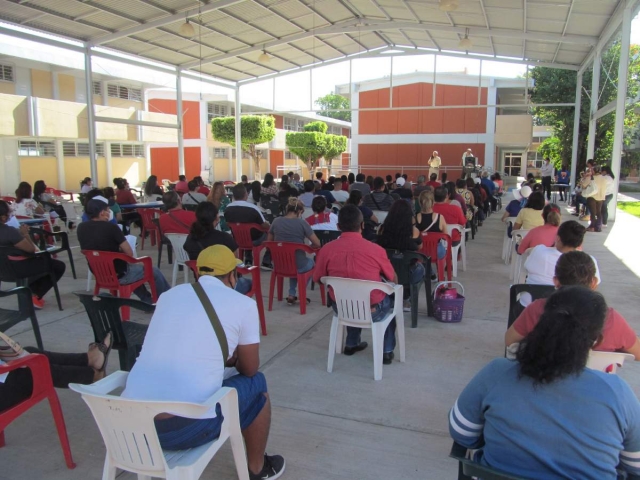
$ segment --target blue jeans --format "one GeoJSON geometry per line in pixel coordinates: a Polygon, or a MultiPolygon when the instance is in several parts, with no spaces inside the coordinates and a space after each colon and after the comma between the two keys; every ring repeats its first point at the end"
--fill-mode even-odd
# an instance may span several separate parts
{"type": "MultiPolygon", "coordinates": [[[[144,277],[144,268],[142,264],[128,264],[127,271],[123,276],[119,278],[119,283],[122,285],[126,285],[134,283],[140,280],[144,277]]],[[[171,288],[161,271],[157,268],[153,266],[153,275],[156,286],[156,290],[158,297],[163,293],[171,288]]],[[[144,285],[141,285],[134,290],[134,292],[144,303],[154,303],[151,295],[144,285]]]]}
{"type": "Polygon", "coordinates": [[[238,279],[237,277],[237,282],[235,287],[235,291],[244,295],[245,294],[251,290],[252,284],[252,280],[248,278],[244,277],[239,277],[238,279]]]}
{"type": "MultiPolygon", "coordinates": [[[[374,323],[382,320],[389,312],[393,308],[393,303],[390,296],[386,295],[382,301],[376,305],[372,305],[373,311],[371,312],[372,320],[374,323]]],[[[393,352],[396,344],[395,332],[396,330],[396,319],[394,318],[390,323],[385,331],[383,352],[388,353],[393,352]]],[[[354,347],[360,344],[361,338],[361,328],[353,327],[347,327],[347,335],[345,345],[348,347],[354,347]]],[[[331,306],[337,314],[337,308],[335,303],[331,306]]]]}
{"type": "MultiPolygon", "coordinates": [[[[301,267],[298,267],[298,273],[304,273],[310,271],[314,267],[314,263],[313,259],[307,257],[305,265],[301,267]]],[[[297,278],[289,278],[289,296],[296,296],[297,287],[298,283],[297,278]]],[[[311,279],[309,277],[309,282],[311,279]]]]}
{"type": "MultiPolygon", "coordinates": [[[[222,424],[224,418],[221,413],[220,406],[216,405],[216,418],[194,419],[186,418],[177,416],[155,421],[155,425],[162,448],[168,450],[179,450],[198,447],[214,440],[219,437],[222,424]]],[[[262,373],[258,372],[254,377],[247,377],[240,374],[231,377],[223,381],[222,386],[236,388],[238,395],[238,404],[241,430],[244,430],[250,426],[262,410],[266,402],[265,394],[267,390],[266,379],[262,373]]]]}
{"type": "MultiPolygon", "coordinates": [[[[410,267],[410,284],[417,284],[424,280],[425,274],[425,269],[424,265],[420,263],[416,263],[410,267]]],[[[409,285],[405,285],[403,291],[404,300],[410,298],[411,292],[409,285]]],[[[438,247],[440,249],[440,242],[438,247]]],[[[446,248],[445,251],[446,254],[446,248]]]]}

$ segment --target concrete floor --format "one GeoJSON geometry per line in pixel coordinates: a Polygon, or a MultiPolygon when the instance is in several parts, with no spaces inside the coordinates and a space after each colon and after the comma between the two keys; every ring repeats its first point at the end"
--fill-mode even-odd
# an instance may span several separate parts
{"type": "MultiPolygon", "coordinates": [[[[476,372],[493,357],[502,356],[508,306],[509,271],[500,258],[504,227],[496,214],[486,221],[475,240],[468,242],[468,269],[457,278],[465,287],[466,298],[464,320],[458,324],[442,324],[426,316],[424,292],[421,299],[418,329],[411,329],[409,313],[405,317],[408,361],[384,367],[382,382],[373,381],[372,354],[370,348],[351,357],[337,356],[332,374],[325,372],[331,314],[321,306],[318,290],[311,292],[312,303],[305,314],[276,301],[272,312],[267,312],[268,336],[263,337],[261,348],[262,370],[266,375],[273,404],[273,417],[268,452],[285,455],[288,470],[283,478],[312,480],[343,479],[456,479],[457,463],[447,457],[451,442],[448,434],[447,413],[461,390],[476,372]]],[[[17,478],[63,480],[101,479],[105,448],[88,408],[74,391],[59,390],[77,469],[66,470],[50,413],[44,403],[20,417],[6,429],[7,446],[0,450],[0,479],[17,478]]],[[[640,233],[640,220],[618,210],[618,218],[603,234],[587,234],[585,250],[597,258],[603,281],[600,290],[638,332],[640,325],[637,309],[640,297],[640,256],[632,250],[631,235],[640,233]]],[[[86,315],[72,292],[85,289],[87,266],[76,247],[74,251],[79,279],[73,280],[69,271],[60,283],[64,311],[58,311],[51,293],[44,310],[37,312],[46,349],[67,352],[84,351],[93,337],[86,315]]],[[[211,463],[202,478],[236,479],[230,448],[226,445],[211,463]]],[[[640,370],[636,364],[626,365],[619,374],[629,382],[637,395],[640,391],[640,370]]],[[[24,345],[35,344],[27,323],[22,323],[7,332],[24,345]]],[[[262,280],[267,303],[269,273],[263,271],[262,280]]],[[[108,371],[118,370],[118,357],[112,356],[108,371]]],[[[133,319],[148,323],[150,315],[134,314],[133,319]]],[[[170,267],[163,262],[162,271],[170,279],[170,267]]],[[[156,258],[157,252],[148,247],[144,252],[156,258]]],[[[130,479],[133,475],[121,473],[119,478],[130,479]]]]}

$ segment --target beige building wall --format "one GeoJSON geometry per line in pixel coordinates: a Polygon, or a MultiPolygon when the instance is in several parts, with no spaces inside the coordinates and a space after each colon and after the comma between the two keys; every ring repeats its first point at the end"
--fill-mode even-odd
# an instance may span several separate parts
{"type": "Polygon", "coordinates": [[[76,98],[75,83],[75,77],[68,75],[62,74],[58,74],[58,96],[60,100],[64,101],[75,102],[76,98]]]}
{"type": "Polygon", "coordinates": [[[212,159],[213,163],[213,177],[214,181],[223,181],[231,178],[231,173],[229,167],[229,159],[215,158],[212,159]]]}
{"type": "Polygon", "coordinates": [[[31,69],[31,92],[33,96],[45,99],[49,99],[53,98],[52,83],[52,76],[51,72],[47,71],[39,70],[35,69],[31,69]]]}
{"type": "MultiPolygon", "coordinates": [[[[177,129],[173,128],[166,128],[142,126],[142,132],[143,138],[145,142],[149,142],[168,143],[177,142],[177,129]]],[[[141,111],[141,120],[146,121],[170,124],[174,126],[177,122],[177,115],[166,114],[153,112],[141,111]]]]}
{"type": "MultiPolygon", "coordinates": [[[[121,124],[96,122],[96,138],[101,140],[124,141],[137,141],[137,126],[133,125],[129,125],[121,124]]],[[[125,108],[118,108],[96,105],[95,110],[96,116],[99,116],[122,119],[136,119],[136,111],[125,108]]]]}
{"type": "Polygon", "coordinates": [[[0,135],[5,136],[25,136],[29,135],[28,108],[28,98],[23,96],[0,94],[0,135]]]}
{"type": "Polygon", "coordinates": [[[79,103],[54,100],[43,98],[37,98],[36,114],[38,117],[38,133],[40,137],[59,138],[88,138],[88,127],[87,120],[86,105],[79,103]]]}
{"type": "Polygon", "coordinates": [[[533,117],[530,115],[496,115],[496,122],[495,145],[520,145],[527,146],[531,141],[533,130],[533,117]]]}
{"type": "MultiPolygon", "coordinates": [[[[112,158],[112,174],[113,178],[119,177],[126,178],[130,185],[138,185],[146,179],[146,168],[145,159],[135,157],[131,158],[125,157],[112,158]]],[[[105,182],[105,186],[112,183],[112,179],[107,179],[108,182],[105,182]]],[[[101,185],[103,183],[101,179],[100,181],[101,185]]]]}
{"type": "MultiPolygon", "coordinates": [[[[120,98],[108,97],[107,102],[108,106],[126,109],[132,108],[138,110],[143,110],[144,106],[142,102],[133,101],[121,99],[120,98]]],[[[102,103],[101,99],[99,103],[102,103]]]]}
{"type": "MultiPolygon", "coordinates": [[[[91,175],[91,171],[89,157],[64,157],[65,179],[66,189],[73,191],[79,191],[80,187],[80,182],[86,177],[91,175]]],[[[103,188],[112,184],[111,179],[107,178],[106,158],[102,157],[98,157],[97,162],[99,181],[99,185],[93,184],[98,188],[103,188]]]]}
{"type": "Polygon", "coordinates": [[[58,178],[56,157],[19,157],[20,173],[20,177],[21,181],[25,181],[31,184],[32,188],[36,180],[44,180],[49,187],[58,188],[58,178]]]}
{"type": "Polygon", "coordinates": [[[8,94],[12,95],[15,94],[15,82],[0,81],[0,94],[8,94]]]}

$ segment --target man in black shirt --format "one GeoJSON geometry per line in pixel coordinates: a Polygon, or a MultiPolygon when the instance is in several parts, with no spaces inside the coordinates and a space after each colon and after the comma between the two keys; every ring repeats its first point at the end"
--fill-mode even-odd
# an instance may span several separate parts
{"type": "Polygon", "coordinates": [[[364,197],[363,201],[363,205],[373,210],[382,211],[388,211],[396,199],[384,192],[385,188],[385,183],[383,177],[376,177],[373,182],[374,191],[364,197]]]}
{"type": "MultiPolygon", "coordinates": [[[[81,250],[94,250],[110,252],[120,252],[133,257],[133,252],[123,233],[117,225],[109,222],[109,205],[98,199],[88,201],[84,210],[91,220],[79,224],[77,231],[78,239],[81,250]]],[[[144,277],[144,269],[142,264],[129,264],[120,260],[115,260],[114,265],[121,285],[127,285],[140,280],[144,277]]],[[[154,266],[153,273],[156,286],[156,291],[158,296],[167,291],[170,287],[160,270],[154,266]]],[[[154,299],[143,284],[133,291],[141,300],[147,303],[153,303],[154,299]]]]}
{"type": "MultiPolygon", "coordinates": [[[[237,184],[232,188],[233,202],[227,206],[224,215],[226,221],[228,225],[235,223],[248,223],[260,225],[262,230],[253,229],[251,232],[252,241],[255,246],[261,245],[267,238],[267,232],[270,226],[269,222],[265,220],[259,207],[247,201],[248,195],[245,186],[241,184],[237,184]]],[[[262,266],[266,268],[271,268],[271,259],[270,252],[266,250],[264,256],[262,266]]],[[[250,249],[246,254],[245,264],[253,264],[253,259],[250,249]]]]}
{"type": "MultiPolygon", "coordinates": [[[[40,309],[44,307],[43,296],[54,286],[48,273],[51,264],[56,283],[65,272],[66,265],[60,261],[42,256],[30,257],[24,260],[20,261],[11,261],[10,265],[0,264],[0,271],[14,272],[18,277],[31,279],[28,286],[31,290],[34,307],[40,309]]],[[[5,224],[9,220],[10,212],[10,206],[4,201],[0,200],[0,247],[6,255],[25,256],[36,253],[37,248],[30,238],[28,226],[23,225],[18,229],[5,224]]],[[[5,259],[5,254],[1,257],[5,259]]]]}

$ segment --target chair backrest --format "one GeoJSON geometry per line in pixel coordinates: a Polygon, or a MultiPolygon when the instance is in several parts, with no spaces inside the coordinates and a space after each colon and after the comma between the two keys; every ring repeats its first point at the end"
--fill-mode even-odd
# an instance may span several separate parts
{"type": "Polygon", "coordinates": [[[519,295],[526,292],[530,294],[533,300],[531,301],[550,296],[555,290],[555,287],[551,285],[541,285],[519,284],[515,284],[510,287],[510,297],[508,323],[507,328],[509,328],[525,308],[519,301],[519,295]]]}
{"type": "Polygon", "coordinates": [[[586,367],[608,373],[616,374],[618,368],[623,366],[625,360],[631,361],[635,360],[634,355],[624,353],[612,352],[596,351],[590,350],[586,367]]]}
{"type": "MultiPolygon", "coordinates": [[[[0,308],[0,331],[3,331],[24,320],[31,318],[35,319],[36,317],[35,311],[33,306],[31,290],[27,287],[23,286],[19,286],[5,291],[0,290],[0,298],[3,298],[11,296],[16,296],[18,301],[18,310],[11,310],[3,308],[0,308]]],[[[40,334],[35,332],[37,337],[40,334]]]]}
{"type": "Polygon", "coordinates": [[[155,310],[155,306],[138,300],[119,298],[104,294],[94,296],[93,294],[82,292],[73,292],[78,296],[86,311],[94,333],[95,341],[101,341],[110,330],[112,333],[113,342],[112,344],[114,349],[124,349],[128,348],[127,339],[123,329],[122,321],[120,311],[121,307],[130,307],[148,313],[153,313],[155,310]]]}
{"type": "Polygon", "coordinates": [[[137,210],[141,218],[144,228],[148,230],[157,230],[158,228],[157,224],[152,221],[159,215],[163,212],[159,209],[151,208],[141,208],[137,210]]]}
{"type": "Polygon", "coordinates": [[[18,278],[15,273],[11,260],[9,258],[11,253],[16,253],[16,249],[13,247],[4,246],[0,246],[0,282],[15,282],[18,278]]]}
{"type": "Polygon", "coordinates": [[[380,224],[384,223],[384,221],[386,218],[389,212],[387,211],[373,210],[373,213],[374,215],[377,219],[380,224]]]}
{"type": "Polygon", "coordinates": [[[115,290],[119,289],[120,285],[114,263],[115,260],[122,260],[126,262],[131,262],[135,259],[125,254],[116,252],[109,252],[93,250],[82,250],[81,252],[87,259],[91,271],[95,278],[97,283],[103,288],[111,289],[115,290]]]}
{"type": "Polygon", "coordinates": [[[370,299],[372,291],[378,290],[391,295],[394,291],[392,286],[383,282],[379,282],[333,277],[322,277],[321,282],[332,289],[335,299],[335,303],[339,319],[357,326],[370,327],[372,322],[371,317],[371,304],[370,299]]]}
{"type": "Polygon", "coordinates": [[[328,243],[339,238],[342,232],[333,230],[314,230],[314,232],[320,241],[321,245],[323,246],[328,243]]]}
{"type": "Polygon", "coordinates": [[[274,268],[273,272],[277,275],[281,275],[289,277],[293,277],[297,276],[296,251],[301,250],[307,253],[313,253],[314,251],[306,245],[292,242],[280,242],[273,241],[269,242],[263,242],[263,246],[269,249],[271,256],[274,268]]]}
{"type": "Polygon", "coordinates": [[[404,285],[409,285],[411,274],[410,268],[414,261],[415,260],[419,260],[427,264],[431,261],[430,257],[418,252],[394,250],[392,249],[386,249],[387,255],[395,271],[398,278],[398,283],[404,285]]]}
{"type": "Polygon", "coordinates": [[[450,235],[451,236],[453,231],[457,231],[459,232],[463,242],[464,240],[463,236],[464,232],[464,227],[458,224],[447,224],[446,227],[448,235],[450,235]]]}
{"type": "Polygon", "coordinates": [[[254,230],[262,231],[262,226],[254,223],[241,223],[233,222],[235,223],[228,222],[228,225],[230,228],[235,241],[241,249],[251,250],[253,247],[253,241],[251,237],[251,231],[254,230]]]}
{"type": "Polygon", "coordinates": [[[183,264],[189,260],[189,255],[184,249],[184,244],[188,236],[187,234],[169,233],[165,235],[170,242],[172,246],[174,253],[176,257],[175,259],[179,264],[183,264]]]}
{"type": "Polygon", "coordinates": [[[421,253],[431,258],[431,261],[434,262],[437,260],[437,250],[440,240],[444,240],[447,242],[448,256],[450,253],[452,242],[450,235],[445,233],[429,232],[422,232],[422,242],[421,253]]]}
{"type": "Polygon", "coordinates": [[[7,196],[2,196],[0,199],[8,203],[13,203],[17,200],[16,199],[15,197],[7,196]]]}
{"type": "MultiPolygon", "coordinates": [[[[202,416],[210,407],[184,402],[166,402],[135,400],[102,393],[99,385],[83,385],[73,384],[69,387],[80,394],[90,409],[103,438],[109,456],[115,464],[114,466],[131,472],[145,474],[151,477],[165,477],[163,473],[167,468],[167,463],[159,441],[153,418],[160,413],[171,412],[194,417],[202,416]]],[[[126,386],[126,372],[115,372],[118,376],[116,388],[126,386]]]]}

